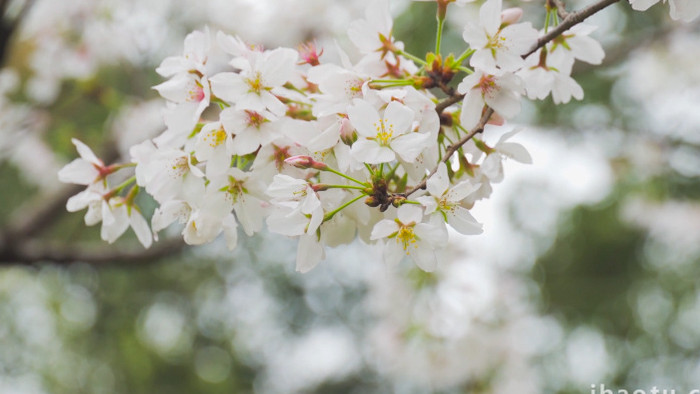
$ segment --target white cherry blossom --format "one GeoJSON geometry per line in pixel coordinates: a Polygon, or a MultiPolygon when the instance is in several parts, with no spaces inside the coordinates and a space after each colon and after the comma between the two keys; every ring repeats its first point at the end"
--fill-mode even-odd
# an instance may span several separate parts
{"type": "Polygon", "coordinates": [[[404,105],[397,102],[389,103],[381,116],[375,108],[364,100],[356,99],[352,107],[348,108],[348,117],[357,130],[359,138],[352,146],[351,154],[357,161],[373,164],[385,163],[395,160],[397,155],[404,160],[411,162],[423,151],[429,138],[428,134],[412,132],[411,128],[414,117],[413,111],[404,105]]]}
{"type": "Polygon", "coordinates": [[[389,219],[383,219],[374,226],[371,236],[371,240],[383,240],[384,250],[383,254],[386,264],[397,264],[404,256],[408,256],[422,269],[426,271],[433,271],[438,263],[436,252],[447,244],[447,234],[444,224],[422,223],[423,215],[422,208],[416,205],[404,204],[396,210],[397,218],[393,220],[389,219]]]}

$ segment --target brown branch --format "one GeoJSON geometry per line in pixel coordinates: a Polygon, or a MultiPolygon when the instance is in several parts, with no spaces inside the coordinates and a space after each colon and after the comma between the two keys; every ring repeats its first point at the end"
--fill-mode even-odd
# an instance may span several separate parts
{"type": "MultiPolygon", "coordinates": [[[[564,12],[566,16],[562,22],[556,27],[543,36],[539,38],[537,42],[522,58],[526,58],[533,53],[572,27],[582,22],[589,17],[609,6],[621,0],[601,0],[581,10],[567,14],[560,0],[554,0],[559,12],[564,12]]],[[[446,163],[457,150],[477,134],[482,132],[485,126],[494,112],[492,108],[486,106],[486,110],[476,127],[468,134],[456,143],[448,147],[443,156],[441,162],[446,163]]],[[[440,102],[436,106],[436,110],[439,115],[452,104],[456,104],[465,97],[461,94],[455,94],[440,102]]],[[[417,191],[426,187],[428,179],[432,177],[438,170],[437,165],[421,182],[404,193],[398,195],[407,197],[417,191]]]]}
{"type": "Polygon", "coordinates": [[[566,11],[565,5],[564,4],[562,0],[552,0],[552,1],[557,9],[557,13],[560,18],[565,19],[569,16],[570,13],[566,11]]]}
{"type": "MultiPolygon", "coordinates": [[[[446,150],[441,162],[446,163],[455,152],[477,134],[483,132],[485,126],[494,112],[490,107],[487,107],[479,122],[472,131],[463,137],[457,142],[449,146],[446,150]]],[[[428,179],[434,175],[437,171],[439,166],[436,166],[421,182],[401,195],[407,197],[417,191],[426,187],[428,179]]]]}
{"type": "Polygon", "coordinates": [[[538,39],[537,43],[525,54],[521,57],[525,58],[533,53],[572,27],[582,22],[589,17],[607,7],[620,1],[621,0],[601,0],[585,8],[575,12],[568,13],[567,17],[557,26],[551,30],[546,34],[538,39]]]}
{"type": "Polygon", "coordinates": [[[149,249],[140,249],[124,250],[118,247],[113,247],[107,250],[102,246],[96,248],[65,245],[48,244],[44,241],[35,240],[0,250],[0,266],[23,265],[33,265],[47,263],[65,265],[80,262],[102,266],[117,264],[137,265],[151,262],[180,253],[185,244],[181,238],[174,238],[157,243],[149,249]]]}

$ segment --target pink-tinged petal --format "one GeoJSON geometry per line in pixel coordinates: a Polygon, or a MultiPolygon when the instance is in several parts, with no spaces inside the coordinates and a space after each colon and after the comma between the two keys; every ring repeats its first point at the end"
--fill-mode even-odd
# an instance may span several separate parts
{"type": "Polygon", "coordinates": [[[152,237],[152,233],[149,227],[147,222],[139,212],[132,208],[129,223],[137,237],[139,241],[145,248],[149,248],[151,245],[153,240],[152,237]]]}
{"type": "Polygon", "coordinates": [[[348,108],[348,116],[350,121],[360,135],[364,137],[374,137],[381,131],[380,118],[376,109],[369,103],[363,100],[355,99],[353,101],[353,105],[348,108]]]}
{"type": "Polygon", "coordinates": [[[487,104],[503,117],[508,119],[513,117],[519,113],[521,108],[520,97],[511,91],[505,90],[500,90],[492,97],[489,95],[485,96],[486,105],[487,104]]]}
{"type": "Polygon", "coordinates": [[[371,240],[376,240],[389,237],[389,236],[398,232],[399,230],[399,226],[394,220],[384,219],[374,225],[370,237],[371,240]]]}
{"type": "Polygon", "coordinates": [[[433,196],[437,197],[441,197],[445,192],[449,186],[449,180],[446,166],[444,162],[440,162],[438,165],[438,169],[436,173],[431,177],[427,181],[427,189],[429,193],[433,196]]]}
{"type": "Polygon", "coordinates": [[[76,138],[72,138],[71,141],[75,146],[81,158],[93,164],[100,166],[104,166],[104,164],[93,152],[88,146],[76,138]]]}
{"type": "Polygon", "coordinates": [[[447,222],[458,232],[465,235],[474,235],[483,233],[483,228],[481,224],[477,222],[475,218],[470,214],[468,210],[460,206],[456,206],[453,210],[447,212],[447,222]]]}
{"type": "Polygon", "coordinates": [[[421,223],[423,216],[423,209],[419,206],[412,204],[404,204],[397,209],[397,216],[400,222],[405,225],[409,225],[411,223],[421,223]]]}
{"type": "Polygon", "coordinates": [[[413,111],[408,107],[396,101],[392,101],[388,105],[384,113],[384,123],[385,127],[393,131],[393,136],[395,137],[408,131],[413,122],[415,115],[413,111]]]}
{"type": "Polygon", "coordinates": [[[77,158],[70,163],[64,166],[58,173],[59,182],[70,183],[84,185],[88,185],[94,182],[99,176],[99,172],[93,164],[81,158],[77,158]]]}
{"type": "Polygon", "coordinates": [[[309,271],[317,266],[319,262],[323,260],[325,257],[324,249],[322,244],[318,242],[316,234],[311,234],[307,235],[304,235],[299,238],[299,242],[297,250],[296,263],[296,271],[303,273],[309,272],[309,271]]]}
{"type": "Polygon", "coordinates": [[[480,9],[479,18],[481,24],[488,34],[492,37],[497,33],[501,24],[501,20],[502,0],[489,0],[484,3],[480,9]]]}
{"type": "Polygon", "coordinates": [[[405,161],[410,163],[414,162],[419,155],[429,146],[428,140],[430,139],[430,135],[416,132],[412,132],[407,134],[402,135],[398,138],[392,140],[390,144],[392,149],[405,161]]]}
{"type": "Polygon", "coordinates": [[[381,146],[374,141],[360,139],[352,145],[350,154],[357,161],[370,164],[379,164],[393,161],[396,157],[394,151],[387,147],[381,146]]]}
{"type": "Polygon", "coordinates": [[[460,120],[461,126],[468,130],[473,129],[479,122],[482,115],[484,104],[485,104],[482,96],[477,90],[469,90],[463,100],[460,116],[460,120]]]}

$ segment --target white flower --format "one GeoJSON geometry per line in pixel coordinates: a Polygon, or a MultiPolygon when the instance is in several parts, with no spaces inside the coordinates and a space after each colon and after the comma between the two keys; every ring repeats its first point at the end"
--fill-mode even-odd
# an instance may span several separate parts
{"type": "Polygon", "coordinates": [[[472,193],[479,189],[479,185],[472,184],[467,181],[464,181],[450,188],[450,182],[445,164],[441,162],[438,167],[438,171],[427,181],[427,189],[431,196],[423,196],[416,199],[426,208],[425,213],[438,215],[460,233],[467,235],[479,234],[483,232],[482,226],[474,218],[467,209],[461,206],[459,203],[472,193]]]}
{"type": "Polygon", "coordinates": [[[282,174],[278,174],[274,176],[273,181],[268,188],[266,192],[272,199],[270,201],[276,204],[295,208],[300,207],[302,213],[306,214],[310,214],[316,209],[321,207],[321,203],[316,193],[307,181],[282,174]]]}
{"type": "Polygon", "coordinates": [[[89,185],[97,182],[101,180],[104,181],[106,176],[109,172],[102,161],[97,157],[89,147],[74,137],[71,141],[75,145],[80,157],[75,159],[70,163],[64,166],[58,173],[59,180],[62,182],[84,185],[89,185]]]}
{"type": "MultiPolygon", "coordinates": [[[[696,0],[669,0],[671,17],[675,20],[681,20],[685,22],[689,22],[696,18],[700,13],[700,3],[696,0]]],[[[653,5],[659,2],[659,0],[630,0],[633,9],[641,11],[645,11],[653,5]]],[[[666,3],[666,0],[662,1],[666,3]]]]}
{"type": "Polygon", "coordinates": [[[577,59],[595,65],[601,64],[605,54],[603,49],[599,42],[589,36],[597,27],[592,25],[581,23],[568,30],[547,45],[548,55],[547,53],[548,60],[553,61],[553,64],[561,64],[568,61],[573,63],[573,59],[577,59]],[[562,57],[567,59],[561,59],[562,57]]]}
{"type": "Polygon", "coordinates": [[[230,168],[227,174],[228,176],[227,184],[224,186],[223,190],[230,201],[236,214],[236,216],[246,234],[250,236],[261,230],[263,217],[266,215],[265,202],[261,199],[263,184],[256,179],[256,174],[252,173],[244,172],[237,168],[230,168]]]}
{"type": "Polygon", "coordinates": [[[392,41],[391,34],[393,26],[393,21],[389,11],[389,5],[387,0],[377,0],[371,2],[366,10],[365,19],[354,21],[350,26],[348,30],[348,37],[363,54],[369,54],[386,49],[386,43],[392,41]]]}
{"type": "Polygon", "coordinates": [[[201,76],[194,73],[179,73],[169,80],[154,87],[159,93],[163,97],[170,101],[171,103],[164,116],[166,126],[175,139],[179,139],[186,138],[192,131],[199,120],[200,116],[209,105],[211,96],[209,82],[206,76],[201,76]]]}
{"type": "Polygon", "coordinates": [[[183,56],[177,56],[167,57],[156,70],[157,73],[165,77],[169,77],[179,73],[187,73],[191,71],[197,71],[204,74],[209,50],[211,46],[210,39],[209,29],[206,27],[204,31],[194,31],[187,35],[184,42],[184,47],[183,56]]]}
{"type": "Polygon", "coordinates": [[[524,83],[526,93],[530,99],[544,99],[551,91],[553,100],[555,104],[568,103],[572,97],[581,100],[584,95],[583,89],[570,75],[572,68],[573,60],[567,57],[559,57],[554,59],[542,58],[540,49],[526,59],[527,67],[520,70],[517,75],[520,76],[524,83]],[[560,63],[554,63],[557,59],[560,63]]]}
{"type": "Polygon", "coordinates": [[[536,42],[539,34],[529,23],[510,24],[501,29],[502,20],[501,16],[502,0],[488,0],[482,5],[478,24],[472,23],[467,23],[463,35],[464,40],[476,51],[470,59],[470,66],[495,75],[499,70],[514,72],[523,66],[523,60],[521,56],[529,51],[536,42]]]}
{"type": "Polygon", "coordinates": [[[412,132],[411,128],[414,117],[413,111],[404,105],[397,102],[390,102],[381,117],[376,109],[364,100],[355,99],[353,106],[348,109],[348,117],[358,132],[359,138],[352,146],[351,154],[353,158],[361,162],[372,164],[386,163],[395,160],[397,153],[404,161],[411,162],[427,147],[428,134],[412,132]]]}
{"type": "Polygon", "coordinates": [[[487,156],[481,165],[481,169],[485,175],[493,182],[500,182],[503,178],[503,171],[502,162],[505,157],[511,158],[519,162],[526,164],[531,164],[532,160],[531,156],[521,144],[507,141],[522,130],[518,128],[511,131],[501,136],[493,148],[488,149],[487,156]]]}
{"type": "Polygon", "coordinates": [[[470,130],[477,125],[482,115],[484,106],[487,105],[495,110],[497,113],[505,118],[510,118],[516,115],[520,112],[520,96],[524,91],[520,78],[511,73],[505,73],[499,76],[486,74],[477,69],[474,73],[468,76],[462,81],[458,87],[459,92],[465,94],[462,106],[460,117],[461,126],[468,130],[470,130]]]}
{"type": "Polygon", "coordinates": [[[212,122],[206,124],[201,130],[197,137],[197,141],[194,148],[196,159],[201,162],[206,161],[206,177],[210,180],[215,181],[226,174],[231,165],[231,159],[233,150],[232,147],[233,142],[231,134],[226,131],[220,122],[212,122]]]}
{"type": "Polygon", "coordinates": [[[237,58],[238,62],[233,63],[235,67],[241,69],[239,73],[226,72],[217,74],[210,79],[213,93],[219,98],[235,104],[237,109],[247,109],[259,112],[267,110],[279,116],[284,115],[287,108],[274,94],[284,92],[280,88],[294,76],[296,62],[298,58],[298,54],[295,50],[287,48],[278,48],[271,51],[252,53],[250,58],[237,58]]]}
{"type": "Polygon", "coordinates": [[[182,234],[185,242],[191,245],[198,245],[213,241],[223,230],[227,246],[231,250],[235,248],[237,243],[237,224],[231,212],[231,206],[225,194],[211,189],[204,190],[203,184],[189,201],[179,200],[169,200],[156,209],[152,219],[152,227],[154,234],[176,221],[185,224],[182,234]]]}
{"type": "Polygon", "coordinates": [[[405,256],[410,256],[419,267],[426,271],[433,271],[437,263],[436,251],[447,244],[447,233],[445,227],[434,223],[422,223],[423,212],[421,207],[409,204],[405,204],[397,209],[397,220],[382,219],[372,228],[371,239],[376,240],[384,239],[384,261],[389,264],[396,264],[405,256]]]}
{"type": "Polygon", "coordinates": [[[104,198],[107,192],[102,185],[92,185],[85,190],[71,197],[67,202],[66,208],[70,212],[75,212],[87,208],[87,212],[85,216],[85,225],[90,226],[102,222],[101,233],[101,238],[109,243],[116,241],[129,227],[133,229],[140,243],[147,248],[152,244],[152,235],[147,223],[136,206],[121,197],[104,198]]]}

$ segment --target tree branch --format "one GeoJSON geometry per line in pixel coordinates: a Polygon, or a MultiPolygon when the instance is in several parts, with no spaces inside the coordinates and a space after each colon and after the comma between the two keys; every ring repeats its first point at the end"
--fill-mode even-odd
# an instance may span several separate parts
{"type": "MultiPolygon", "coordinates": [[[[483,132],[485,126],[494,112],[490,107],[487,107],[479,122],[471,132],[455,143],[449,146],[446,150],[441,161],[442,163],[446,163],[455,152],[467,142],[473,138],[477,134],[483,132]]],[[[434,175],[438,169],[437,165],[420,183],[402,194],[403,196],[407,197],[417,191],[426,187],[428,179],[434,175]]]]}
{"type": "MultiPolygon", "coordinates": [[[[609,6],[621,0],[601,0],[579,11],[568,13],[565,11],[563,3],[559,0],[554,0],[561,16],[563,12],[566,16],[560,24],[543,36],[539,38],[537,42],[522,58],[526,58],[533,53],[572,27],[582,22],[589,17],[609,6]]],[[[482,132],[485,126],[494,112],[492,108],[486,106],[486,110],[476,127],[467,135],[457,142],[447,148],[441,162],[446,163],[457,150],[477,134],[482,132]]],[[[459,94],[455,94],[436,104],[436,110],[439,116],[449,106],[457,103],[463,99],[465,95],[459,94]]],[[[417,191],[426,187],[427,180],[437,172],[438,165],[418,184],[401,195],[406,197],[417,191]]]]}
{"type": "Polygon", "coordinates": [[[34,240],[0,250],[0,266],[25,265],[33,265],[47,263],[66,265],[78,262],[82,262],[101,266],[117,264],[137,265],[152,262],[179,253],[183,248],[185,244],[181,238],[174,238],[157,243],[149,249],[143,249],[124,250],[118,247],[114,247],[106,251],[103,245],[96,248],[46,244],[46,241],[34,240]]]}
{"type": "Polygon", "coordinates": [[[621,0],[601,0],[579,11],[568,13],[567,17],[557,26],[551,30],[546,34],[538,39],[537,43],[525,54],[521,57],[525,58],[533,53],[572,27],[582,22],[589,17],[609,6],[620,1],[621,0]]]}

